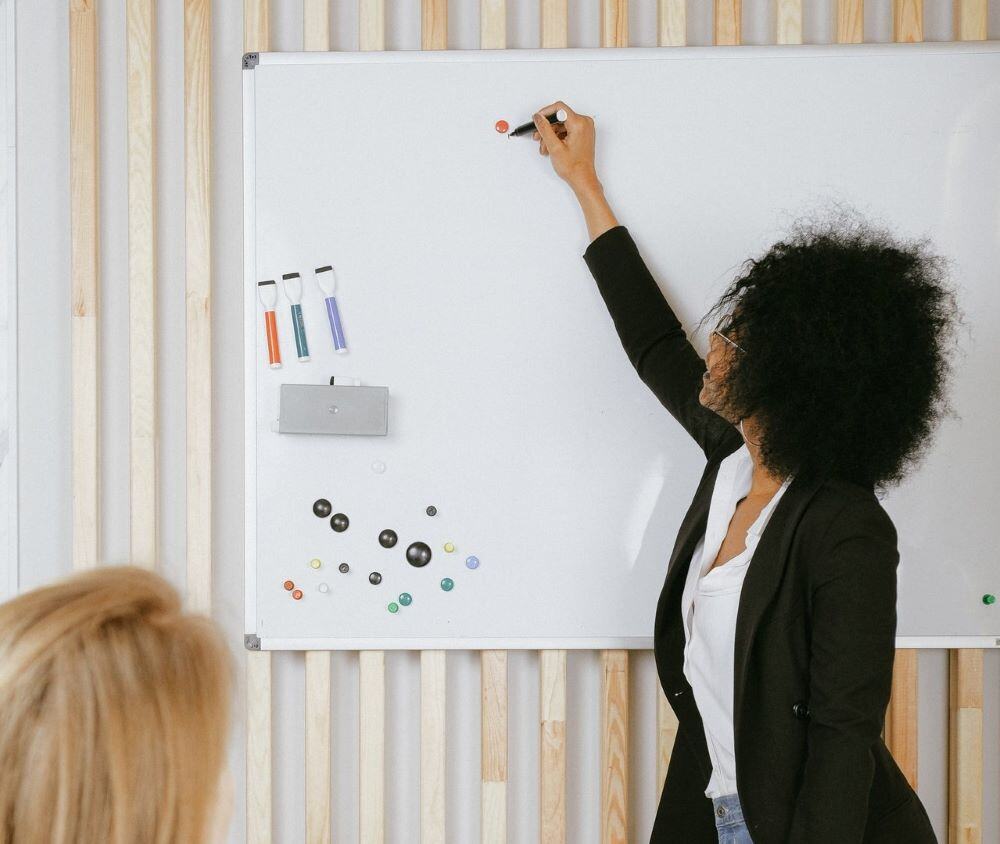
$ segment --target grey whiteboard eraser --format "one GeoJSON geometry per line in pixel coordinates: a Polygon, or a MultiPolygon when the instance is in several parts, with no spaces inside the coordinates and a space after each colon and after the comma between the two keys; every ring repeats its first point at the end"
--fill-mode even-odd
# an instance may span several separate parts
{"type": "Polygon", "coordinates": [[[281,384],[278,432],[284,434],[316,434],[386,436],[388,431],[388,388],[378,386],[352,386],[281,384]]]}

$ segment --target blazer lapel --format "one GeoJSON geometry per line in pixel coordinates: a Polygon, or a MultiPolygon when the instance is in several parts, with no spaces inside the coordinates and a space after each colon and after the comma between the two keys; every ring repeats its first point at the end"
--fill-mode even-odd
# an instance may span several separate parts
{"type": "Polygon", "coordinates": [[[745,685],[749,654],[758,625],[779,586],[786,566],[791,540],[797,525],[808,503],[823,483],[821,478],[808,482],[793,478],[764,528],[747,569],[741,592],[736,624],[734,662],[734,731],[738,733],[742,698],[745,685]]]}

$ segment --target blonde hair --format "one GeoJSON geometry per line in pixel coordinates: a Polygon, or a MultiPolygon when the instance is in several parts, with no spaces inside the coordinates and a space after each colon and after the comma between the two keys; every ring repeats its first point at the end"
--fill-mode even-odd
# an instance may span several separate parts
{"type": "Polygon", "coordinates": [[[225,756],[228,729],[231,674],[230,657],[216,626],[207,618],[183,613],[177,591],[154,573],[130,566],[98,568],[22,595],[0,606],[0,841],[4,844],[175,844],[201,844],[209,833],[225,756]]]}

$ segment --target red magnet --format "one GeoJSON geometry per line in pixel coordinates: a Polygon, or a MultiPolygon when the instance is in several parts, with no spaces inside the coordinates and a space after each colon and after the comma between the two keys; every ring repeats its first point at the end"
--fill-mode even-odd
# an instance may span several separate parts
{"type": "Polygon", "coordinates": [[[498,133],[507,133],[509,128],[507,121],[500,119],[495,124],[495,128],[498,133]]]}
{"type": "Polygon", "coordinates": [[[301,589],[296,589],[291,593],[294,600],[299,600],[303,597],[303,593],[301,589]]]}
{"type": "Polygon", "coordinates": [[[285,580],[283,586],[286,591],[291,591],[294,587],[294,583],[290,580],[285,580]]]}

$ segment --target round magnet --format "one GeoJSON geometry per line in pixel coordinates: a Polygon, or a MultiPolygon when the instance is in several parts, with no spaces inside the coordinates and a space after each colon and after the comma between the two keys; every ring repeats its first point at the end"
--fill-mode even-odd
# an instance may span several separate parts
{"type": "Polygon", "coordinates": [[[409,606],[412,602],[412,596],[408,593],[405,592],[400,594],[398,599],[400,605],[405,606],[409,606]]]}
{"type": "Polygon", "coordinates": [[[411,544],[406,550],[406,559],[413,567],[422,567],[427,565],[433,556],[430,548],[426,543],[418,541],[411,544]]]}
{"type": "Polygon", "coordinates": [[[386,470],[386,464],[381,461],[374,461],[371,465],[372,471],[377,474],[383,474],[386,470]]]}
{"type": "Polygon", "coordinates": [[[452,553],[455,549],[455,545],[451,542],[446,542],[443,547],[447,553],[452,553]]]}
{"type": "Polygon", "coordinates": [[[310,562],[310,567],[314,569],[318,569],[322,566],[321,560],[313,558],[310,562]]]}
{"type": "Polygon", "coordinates": [[[442,590],[447,592],[452,590],[454,586],[454,581],[450,578],[445,578],[441,579],[440,585],[442,590]]]}
{"type": "Polygon", "coordinates": [[[345,563],[341,563],[338,568],[341,573],[349,573],[349,564],[345,563]]]}
{"type": "Polygon", "coordinates": [[[495,130],[499,133],[507,133],[509,128],[507,121],[501,119],[495,122],[495,130]]]}
{"type": "Polygon", "coordinates": [[[343,532],[347,530],[349,525],[349,519],[344,513],[337,513],[332,516],[330,522],[332,529],[337,532],[343,532]]]}
{"type": "Polygon", "coordinates": [[[317,499],[313,505],[313,512],[317,517],[324,518],[328,517],[332,511],[332,506],[329,500],[323,499],[317,499]]]}
{"type": "Polygon", "coordinates": [[[473,570],[478,568],[480,564],[479,558],[475,556],[470,556],[466,558],[465,563],[468,569],[473,570]]]}
{"type": "Polygon", "coordinates": [[[382,577],[380,573],[376,571],[374,571],[369,574],[369,582],[374,585],[378,585],[381,581],[382,577]]]}
{"type": "Polygon", "coordinates": [[[317,588],[320,593],[325,594],[329,592],[329,588],[328,584],[324,583],[320,583],[317,588]]]}
{"type": "Polygon", "coordinates": [[[982,598],[983,604],[990,605],[995,603],[996,599],[995,595],[991,594],[984,594],[982,598]]]}
{"type": "Polygon", "coordinates": [[[296,589],[291,592],[293,599],[299,600],[303,597],[303,593],[301,589],[296,589]]]}
{"type": "Polygon", "coordinates": [[[399,606],[394,602],[390,602],[387,607],[388,611],[391,613],[398,613],[399,606]]]}
{"type": "Polygon", "coordinates": [[[294,587],[294,583],[290,580],[286,580],[283,584],[284,589],[287,591],[291,591],[294,587]]]}
{"type": "Polygon", "coordinates": [[[426,508],[426,514],[432,517],[437,514],[437,508],[432,505],[426,508]]]}
{"type": "Polygon", "coordinates": [[[385,529],[380,532],[378,539],[380,545],[385,548],[390,548],[394,547],[398,540],[398,537],[395,531],[391,529],[385,529]]]}

